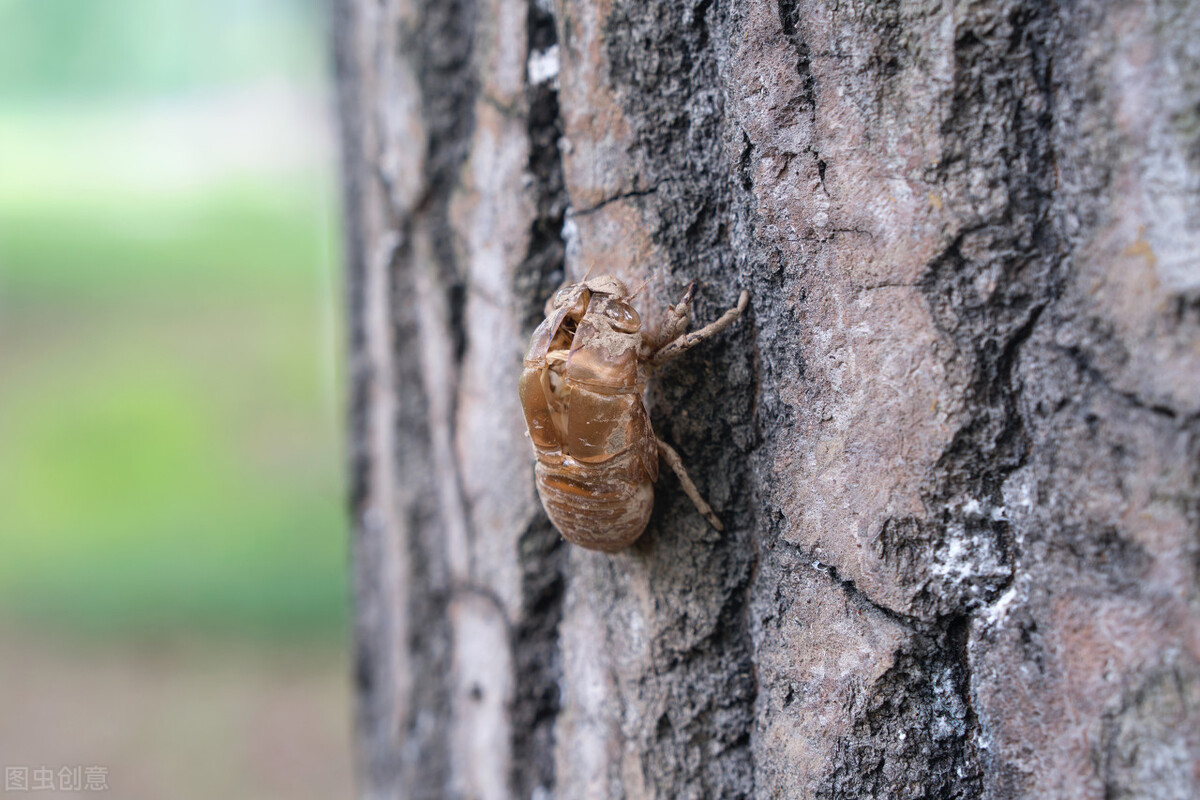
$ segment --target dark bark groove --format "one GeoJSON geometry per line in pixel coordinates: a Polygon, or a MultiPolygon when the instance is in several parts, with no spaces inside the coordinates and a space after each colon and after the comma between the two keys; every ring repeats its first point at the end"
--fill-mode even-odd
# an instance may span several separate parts
{"type": "MultiPolygon", "coordinates": [[[[559,685],[563,677],[558,640],[566,578],[567,556],[565,543],[547,519],[540,518],[530,524],[518,541],[523,615],[516,628],[514,645],[516,686],[512,705],[513,797],[537,797],[552,794],[555,788],[554,731],[561,703],[559,685]]],[[[530,232],[528,251],[517,270],[514,293],[525,302],[520,317],[522,331],[530,334],[542,318],[544,302],[565,279],[565,243],[561,232],[568,200],[563,181],[560,147],[562,132],[556,80],[533,82],[526,78],[526,126],[529,143],[528,167],[536,209],[530,232]]],[[[529,0],[526,21],[528,55],[546,57],[558,47],[554,16],[535,0],[529,0]]]]}
{"type": "MultiPolygon", "coordinates": [[[[694,540],[694,510],[670,474],[659,481],[655,514],[646,537],[655,541],[654,552],[643,551],[650,569],[668,580],[649,585],[665,627],[647,682],[672,698],[646,744],[644,763],[648,779],[661,796],[744,798],[754,797],[755,785],[750,746],[756,688],[749,625],[749,589],[756,559],[745,457],[754,441],[753,417],[746,413],[752,395],[746,340],[756,318],[753,311],[739,325],[664,369],[651,386],[651,415],[656,433],[678,447],[696,482],[730,523],[722,536],[699,543],[694,540]],[[711,633],[699,639],[676,633],[695,614],[716,616],[711,633]],[[672,564],[680,547],[690,550],[695,567],[672,564]]],[[[639,265],[643,276],[662,283],[656,296],[673,302],[691,278],[702,283],[693,315],[699,324],[714,319],[737,299],[743,271],[732,226],[735,182],[727,167],[724,142],[727,126],[711,28],[713,18],[728,13],[722,2],[696,2],[674,7],[617,1],[604,24],[615,94],[632,129],[630,147],[638,166],[622,199],[632,200],[649,221],[651,237],[663,255],[663,263],[639,265]]]]}

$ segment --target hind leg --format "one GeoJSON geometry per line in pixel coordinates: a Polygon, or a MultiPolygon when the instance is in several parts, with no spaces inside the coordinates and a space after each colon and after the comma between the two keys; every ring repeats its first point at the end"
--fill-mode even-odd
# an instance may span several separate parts
{"type": "Polygon", "coordinates": [[[723,531],[724,527],[711,508],[701,496],[697,488],[690,478],[678,453],[663,441],[658,438],[657,443],[660,455],[677,475],[684,490],[697,509],[717,531],[723,531]]]}

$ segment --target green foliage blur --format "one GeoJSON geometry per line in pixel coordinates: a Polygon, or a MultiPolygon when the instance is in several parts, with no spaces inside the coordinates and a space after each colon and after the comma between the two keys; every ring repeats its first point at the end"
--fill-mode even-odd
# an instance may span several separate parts
{"type": "Polygon", "coordinates": [[[0,0],[0,617],[18,624],[100,634],[209,634],[324,638],[341,635],[346,619],[345,540],[342,499],[336,201],[323,6],[313,0],[0,0]]]}
{"type": "Polygon", "coordinates": [[[326,64],[318,40],[323,10],[318,0],[0,0],[0,33],[5,47],[0,48],[0,98],[44,101],[47,97],[104,101],[119,97],[163,96],[184,91],[242,84],[270,74],[312,83],[321,80],[326,64]]]}

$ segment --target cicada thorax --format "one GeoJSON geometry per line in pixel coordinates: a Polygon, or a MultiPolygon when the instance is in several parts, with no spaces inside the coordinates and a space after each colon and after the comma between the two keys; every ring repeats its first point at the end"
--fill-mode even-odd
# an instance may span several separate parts
{"type": "Polygon", "coordinates": [[[658,469],[657,445],[642,398],[645,383],[638,357],[642,341],[639,318],[623,300],[624,287],[609,277],[609,285],[578,284],[559,291],[544,322],[533,335],[520,383],[521,399],[537,457],[536,486],[551,521],[568,540],[583,547],[611,552],[623,549],[639,537],[648,522],[653,504],[653,485],[658,469]]]}

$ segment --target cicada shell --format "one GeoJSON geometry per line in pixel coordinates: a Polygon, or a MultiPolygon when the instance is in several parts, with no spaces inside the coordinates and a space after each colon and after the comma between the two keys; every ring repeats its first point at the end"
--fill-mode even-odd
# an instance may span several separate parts
{"type": "Polygon", "coordinates": [[[625,284],[613,277],[601,277],[562,287],[547,303],[546,318],[532,335],[520,382],[520,396],[536,458],[536,488],[550,520],[568,541],[589,549],[615,553],[633,543],[645,531],[653,506],[660,451],[676,471],[690,497],[717,528],[721,525],[698,494],[672,449],[655,437],[643,399],[648,366],[663,362],[731,323],[744,310],[749,296],[744,292],[737,308],[703,330],[684,337],[694,284],[681,303],[668,309],[668,318],[659,337],[646,336],[625,284]]]}

